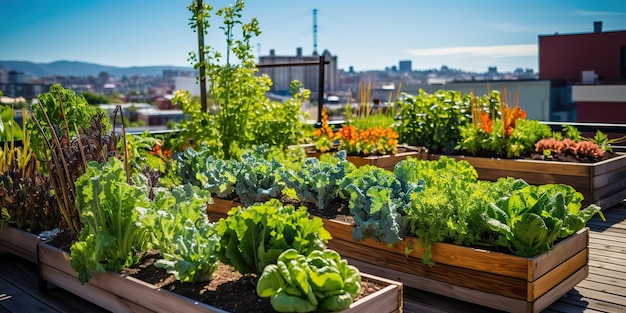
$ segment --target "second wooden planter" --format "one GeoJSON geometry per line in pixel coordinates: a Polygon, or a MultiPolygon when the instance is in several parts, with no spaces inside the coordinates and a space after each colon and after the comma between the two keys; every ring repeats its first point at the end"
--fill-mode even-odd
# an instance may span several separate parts
{"type": "MultiPolygon", "coordinates": [[[[383,168],[389,170],[393,170],[395,165],[399,162],[409,157],[420,159],[428,159],[428,150],[424,147],[419,147],[404,145],[399,145],[397,153],[393,154],[377,156],[347,156],[346,159],[358,167],[365,165],[371,165],[383,168]]],[[[309,157],[319,157],[321,153],[315,150],[313,146],[310,145],[305,147],[305,151],[309,157]]]]}
{"type": "Polygon", "coordinates": [[[549,252],[530,258],[443,243],[435,243],[432,248],[432,258],[435,263],[432,267],[424,264],[421,258],[424,252],[417,239],[408,237],[398,244],[392,246],[369,239],[355,243],[352,237],[352,226],[343,222],[332,220],[324,220],[324,226],[334,238],[328,242],[328,247],[335,250],[360,269],[387,278],[402,281],[406,286],[497,309],[512,312],[540,312],[574,287],[588,275],[588,246],[589,230],[586,228],[560,242],[549,252]],[[406,254],[405,250],[412,250],[410,254],[406,254]]]}

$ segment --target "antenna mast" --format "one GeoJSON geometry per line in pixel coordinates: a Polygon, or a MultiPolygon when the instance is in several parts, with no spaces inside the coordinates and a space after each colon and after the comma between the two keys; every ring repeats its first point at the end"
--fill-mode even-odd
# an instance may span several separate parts
{"type": "Polygon", "coordinates": [[[317,55],[318,54],[317,51],[317,9],[313,9],[313,55],[317,55]]]}

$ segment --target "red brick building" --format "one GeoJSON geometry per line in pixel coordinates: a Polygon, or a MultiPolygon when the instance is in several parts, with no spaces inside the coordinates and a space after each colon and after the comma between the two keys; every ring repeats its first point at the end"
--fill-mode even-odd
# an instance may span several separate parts
{"type": "Polygon", "coordinates": [[[564,87],[568,96],[575,105],[576,122],[620,123],[626,123],[626,31],[612,31],[602,32],[602,22],[594,22],[594,31],[590,33],[574,34],[559,34],[539,36],[539,80],[551,80],[564,87]]]}

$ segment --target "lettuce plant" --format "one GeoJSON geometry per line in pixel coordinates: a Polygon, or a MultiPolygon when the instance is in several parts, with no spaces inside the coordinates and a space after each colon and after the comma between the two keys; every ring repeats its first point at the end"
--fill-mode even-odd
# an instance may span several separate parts
{"type": "Polygon", "coordinates": [[[508,249],[517,256],[530,257],[549,251],[557,240],[568,236],[583,228],[588,220],[598,213],[603,217],[599,207],[593,204],[581,210],[582,195],[570,186],[559,184],[552,184],[537,186],[529,185],[520,180],[511,191],[511,195],[495,201],[484,214],[484,218],[490,228],[499,234],[496,243],[508,249]]]}
{"type": "Polygon", "coordinates": [[[102,165],[93,161],[88,163],[87,172],[76,180],[76,206],[81,213],[80,219],[84,226],[80,233],[78,238],[71,248],[70,260],[72,268],[78,272],[78,277],[81,283],[87,282],[92,276],[94,272],[102,273],[106,271],[118,271],[136,262],[138,258],[136,253],[145,249],[149,242],[149,236],[145,229],[136,225],[139,213],[135,208],[151,206],[146,190],[128,183],[123,162],[115,158],[109,158],[108,162],[102,165]]]}
{"type": "Polygon", "coordinates": [[[218,256],[221,261],[232,266],[243,274],[252,273],[261,274],[266,265],[276,263],[277,258],[283,251],[292,248],[302,254],[308,255],[314,250],[323,250],[331,236],[323,227],[323,221],[318,217],[309,218],[309,214],[304,206],[297,209],[290,205],[283,206],[277,199],[272,199],[264,203],[257,203],[246,208],[237,207],[230,210],[226,219],[220,219],[216,226],[217,233],[220,238],[218,256]]]}
{"type": "Polygon", "coordinates": [[[328,312],[340,311],[348,308],[360,292],[361,277],[359,270],[342,259],[336,251],[327,249],[323,250],[316,250],[305,256],[292,249],[288,249],[279,256],[275,264],[271,264],[266,266],[257,284],[257,294],[262,297],[271,297],[270,301],[275,311],[282,312],[309,312],[313,311],[328,312]]]}

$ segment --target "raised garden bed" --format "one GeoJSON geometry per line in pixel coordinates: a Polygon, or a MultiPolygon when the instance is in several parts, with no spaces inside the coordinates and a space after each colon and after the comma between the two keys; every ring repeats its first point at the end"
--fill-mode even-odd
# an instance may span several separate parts
{"type": "MultiPolygon", "coordinates": [[[[68,253],[45,243],[39,243],[37,247],[39,259],[38,263],[40,279],[40,289],[44,290],[48,282],[67,290],[93,303],[113,312],[207,312],[223,313],[228,312],[223,310],[177,294],[129,276],[124,276],[118,273],[109,272],[95,275],[85,284],[80,283],[75,272],[70,265],[68,253]]],[[[396,281],[362,273],[362,280],[373,282],[385,287],[354,302],[346,312],[354,313],[361,312],[402,312],[402,284],[396,281]]]]}
{"type": "MultiPolygon", "coordinates": [[[[569,185],[584,195],[583,207],[593,203],[599,206],[604,210],[619,204],[626,198],[626,154],[619,154],[615,157],[595,163],[583,163],[548,161],[523,159],[503,159],[446,155],[448,157],[469,162],[476,170],[478,174],[478,179],[494,181],[501,177],[511,177],[524,179],[528,184],[537,185],[560,183],[569,185]]],[[[437,160],[441,155],[431,154],[428,159],[437,160]]]]}
{"type": "Polygon", "coordinates": [[[37,262],[37,245],[42,239],[37,235],[17,228],[8,226],[10,227],[0,227],[0,252],[3,252],[13,254],[32,262],[37,262]]]}
{"type": "MultiPolygon", "coordinates": [[[[404,145],[400,145],[398,148],[398,152],[394,154],[377,156],[352,156],[348,155],[345,159],[359,167],[365,165],[371,165],[383,168],[388,170],[392,170],[396,164],[410,156],[411,157],[419,159],[428,159],[428,150],[423,147],[419,147],[404,145]]],[[[315,150],[313,145],[304,145],[308,157],[319,157],[322,153],[315,150]]]]}
{"type": "Polygon", "coordinates": [[[435,243],[432,248],[432,258],[436,265],[431,267],[423,263],[421,257],[424,252],[416,238],[406,238],[401,242],[392,246],[369,239],[355,243],[352,237],[352,226],[348,223],[325,219],[325,227],[331,234],[333,238],[328,244],[329,248],[334,249],[358,268],[370,273],[403,282],[406,286],[497,309],[512,312],[538,312],[547,307],[575,286],[588,275],[588,247],[589,229],[585,228],[555,245],[550,252],[531,258],[525,258],[503,253],[443,243],[435,243]],[[409,255],[405,254],[405,249],[413,249],[409,255]]]}

